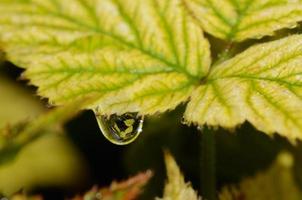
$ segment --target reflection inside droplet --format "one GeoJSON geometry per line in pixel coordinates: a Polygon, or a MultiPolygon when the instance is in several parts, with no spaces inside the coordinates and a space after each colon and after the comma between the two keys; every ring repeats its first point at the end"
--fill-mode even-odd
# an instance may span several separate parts
{"type": "Polygon", "coordinates": [[[94,110],[97,121],[100,128],[104,136],[111,142],[118,145],[125,145],[130,143],[134,141],[139,135],[142,132],[143,122],[144,121],[143,116],[138,116],[138,113],[126,113],[122,115],[118,115],[114,114],[110,116],[99,115],[98,109],[94,110]]]}

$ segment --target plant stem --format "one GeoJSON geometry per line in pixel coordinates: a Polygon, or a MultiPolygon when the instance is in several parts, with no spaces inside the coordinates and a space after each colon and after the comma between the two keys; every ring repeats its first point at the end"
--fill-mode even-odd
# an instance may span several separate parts
{"type": "Polygon", "coordinates": [[[230,57],[233,53],[232,51],[234,50],[234,43],[230,42],[231,43],[227,43],[225,49],[219,54],[217,60],[213,63],[212,67],[213,65],[214,67],[221,63],[230,57]]]}
{"type": "Polygon", "coordinates": [[[206,200],[216,200],[216,157],[215,140],[215,136],[213,131],[206,127],[202,130],[201,139],[200,159],[201,165],[201,190],[202,198],[206,200]]]}

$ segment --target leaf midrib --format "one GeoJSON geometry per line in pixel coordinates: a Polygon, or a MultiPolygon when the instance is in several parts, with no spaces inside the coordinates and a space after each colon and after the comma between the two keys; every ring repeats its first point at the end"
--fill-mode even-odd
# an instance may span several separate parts
{"type": "Polygon", "coordinates": [[[115,74],[125,74],[142,75],[146,75],[164,73],[171,73],[175,72],[168,68],[164,69],[157,69],[155,68],[156,66],[150,70],[134,70],[128,69],[125,67],[114,67],[117,69],[111,70],[107,70],[102,68],[98,68],[93,66],[89,67],[82,67],[62,68],[56,68],[58,69],[52,68],[43,71],[31,72],[28,74],[33,75],[53,74],[55,73],[62,74],[62,73],[71,74],[83,73],[108,75],[115,74]]]}

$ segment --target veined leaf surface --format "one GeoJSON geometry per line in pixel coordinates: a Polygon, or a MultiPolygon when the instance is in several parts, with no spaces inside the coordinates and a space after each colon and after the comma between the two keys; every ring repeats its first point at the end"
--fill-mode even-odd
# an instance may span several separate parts
{"type": "Polygon", "coordinates": [[[105,114],[132,112],[140,112],[140,114],[151,114],[174,108],[180,103],[187,100],[198,81],[207,74],[210,62],[209,44],[203,36],[201,29],[189,19],[179,0],[59,0],[16,0],[12,1],[0,0],[0,37],[9,60],[26,69],[24,76],[30,79],[31,83],[39,87],[39,94],[49,99],[56,104],[63,104],[81,98],[93,97],[97,99],[90,107],[98,106],[101,111],[105,114]]]}
{"type": "Polygon", "coordinates": [[[227,128],[232,128],[243,123],[246,120],[253,124],[256,128],[264,132],[269,133],[277,132],[291,139],[302,138],[302,64],[302,35],[294,35],[283,39],[255,46],[213,68],[208,78],[207,83],[199,87],[194,93],[187,107],[185,115],[186,120],[200,125],[221,126],[227,128]]]}
{"type": "Polygon", "coordinates": [[[277,30],[284,28],[291,28],[296,26],[298,22],[302,20],[302,3],[298,0],[291,1],[287,0],[183,0],[184,6],[188,9],[188,13],[199,22],[205,31],[219,38],[232,41],[242,41],[249,38],[259,38],[268,35],[272,35],[277,30]]]}

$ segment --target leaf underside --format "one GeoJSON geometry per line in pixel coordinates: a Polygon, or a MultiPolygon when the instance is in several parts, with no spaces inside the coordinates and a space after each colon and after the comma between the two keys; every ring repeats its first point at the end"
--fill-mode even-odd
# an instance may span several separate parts
{"type": "Polygon", "coordinates": [[[185,114],[186,121],[202,125],[206,124],[212,126],[221,126],[227,128],[232,128],[237,126],[247,120],[260,130],[267,133],[272,133],[276,132],[291,139],[302,138],[302,39],[302,35],[294,35],[283,39],[255,46],[213,68],[208,78],[207,84],[203,85],[196,89],[188,105],[185,114]]]}
{"type": "Polygon", "coordinates": [[[41,96],[49,98],[50,102],[56,104],[64,104],[79,99],[90,97],[97,100],[88,107],[93,108],[97,106],[103,114],[138,112],[142,114],[151,114],[172,109],[180,103],[186,101],[200,79],[207,74],[210,64],[210,58],[209,45],[199,27],[191,21],[180,4],[180,0],[59,0],[16,0],[12,1],[0,0],[0,37],[9,60],[26,69],[24,77],[30,80],[32,84],[38,86],[38,91],[41,96]]]}
{"type": "Polygon", "coordinates": [[[302,20],[302,2],[299,0],[290,1],[286,0],[183,0],[184,5],[188,11],[188,12],[202,27],[205,31],[215,36],[216,37],[230,41],[242,41],[251,38],[260,38],[269,35],[273,35],[275,31],[284,28],[291,28],[296,27],[297,23],[302,20]]]}

